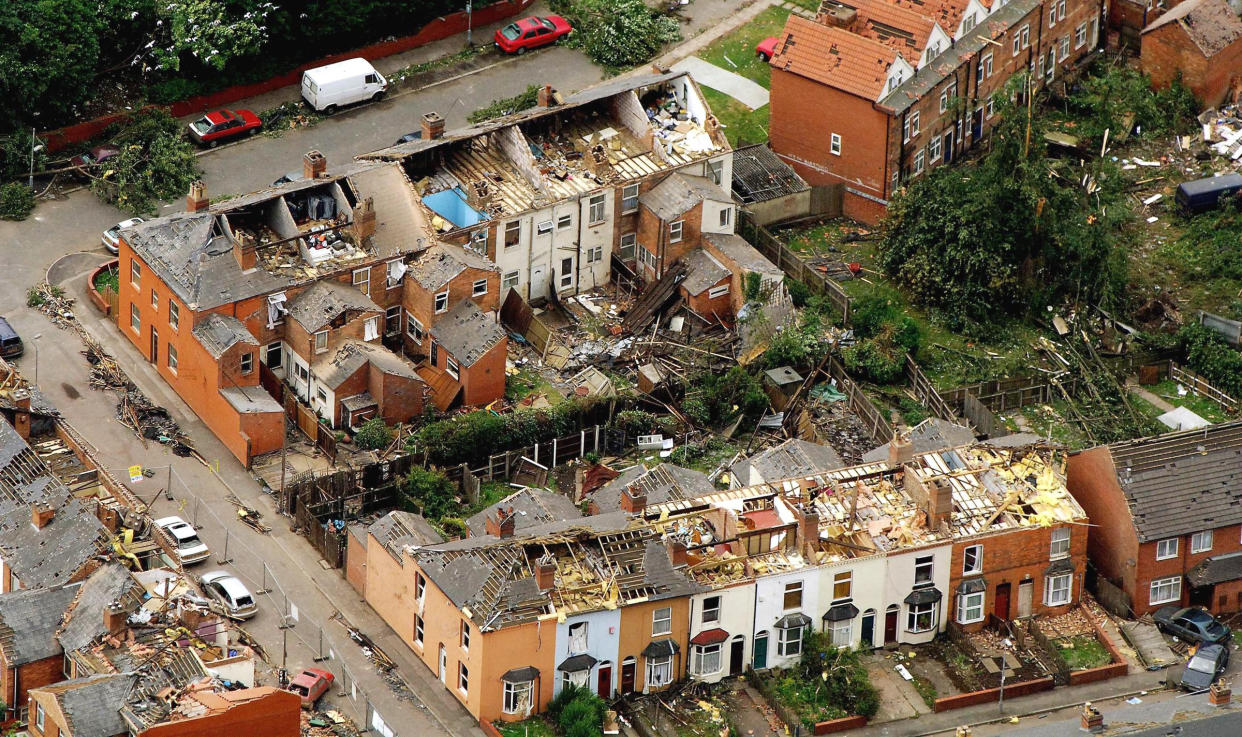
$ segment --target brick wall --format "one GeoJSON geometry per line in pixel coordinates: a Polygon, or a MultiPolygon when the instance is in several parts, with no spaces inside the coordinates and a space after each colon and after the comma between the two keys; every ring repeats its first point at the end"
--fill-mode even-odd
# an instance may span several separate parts
{"type": "MultiPolygon", "coordinates": [[[[731,302],[732,286],[729,287],[731,291],[714,298],[709,296],[711,288],[706,289],[698,295],[688,295],[683,291],[687,306],[694,312],[710,322],[715,322],[720,319],[731,320],[733,313],[733,307],[731,302]]],[[[727,276],[712,286],[730,285],[733,280],[731,276],[727,276]]]]}
{"type": "Polygon", "coordinates": [[[1142,602],[1136,602],[1134,577],[1139,551],[1137,535],[1128,505],[1119,485],[1115,467],[1108,447],[1099,447],[1071,455],[1068,460],[1066,484],[1070,492],[1084,509],[1093,526],[1088,541],[1088,556],[1100,575],[1118,584],[1130,598],[1132,607],[1146,602],[1146,596],[1142,596],[1142,602]]]}
{"type": "MultiPolygon", "coordinates": [[[[699,247],[701,243],[702,204],[700,203],[672,221],[663,221],[645,205],[640,206],[638,224],[638,246],[647,250],[654,255],[658,262],[663,256],[663,265],[665,269],[682,258],[689,251],[699,247]],[[675,242],[671,241],[669,235],[669,225],[679,220],[683,223],[681,240],[675,242]]],[[[639,274],[649,280],[656,277],[649,269],[644,268],[639,274]]]]}
{"type": "Polygon", "coordinates": [[[1229,94],[1234,83],[1242,77],[1242,39],[1237,40],[1210,58],[1205,57],[1179,23],[1170,23],[1141,36],[1141,59],[1142,71],[1150,76],[1154,87],[1161,89],[1168,87],[1179,74],[1198,99],[1207,107],[1217,107],[1229,94]]]}
{"type": "Polygon", "coordinates": [[[423,412],[424,406],[423,398],[426,385],[421,379],[413,379],[385,373],[371,365],[369,369],[368,390],[379,405],[380,413],[384,420],[390,424],[407,422],[410,418],[423,412]]]}
{"type": "Polygon", "coordinates": [[[0,658],[0,686],[3,702],[15,705],[25,704],[28,699],[27,691],[57,683],[65,679],[63,672],[63,655],[52,657],[18,666],[16,673],[0,658]],[[14,675],[16,675],[17,694],[14,698],[14,675]]]}
{"type": "MultiPolygon", "coordinates": [[[[507,340],[502,340],[471,366],[460,368],[460,382],[463,387],[463,403],[472,406],[482,406],[505,395],[505,366],[507,351],[507,340]]],[[[441,361],[443,361],[445,352],[441,350],[441,361]]]]}
{"type": "MultiPolygon", "coordinates": [[[[235,703],[225,710],[191,718],[184,718],[156,725],[137,733],[139,737],[217,737],[225,733],[231,737],[297,737],[300,733],[301,699],[291,692],[268,687],[246,691],[263,692],[261,696],[247,701],[235,703]]],[[[234,692],[231,696],[235,697],[242,692],[234,692]]]]}
{"type": "MultiPolygon", "coordinates": [[[[365,599],[367,586],[367,543],[351,533],[347,535],[347,541],[345,565],[345,576],[348,583],[365,599]]],[[[369,540],[369,535],[363,533],[369,540]]]]}

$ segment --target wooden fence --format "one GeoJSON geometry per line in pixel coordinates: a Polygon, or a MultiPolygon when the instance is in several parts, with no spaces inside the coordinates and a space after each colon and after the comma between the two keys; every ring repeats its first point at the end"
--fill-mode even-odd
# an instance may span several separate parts
{"type": "Polygon", "coordinates": [[[1227,342],[1236,347],[1242,344],[1242,322],[1236,321],[1213,314],[1200,311],[1200,324],[1213,330],[1225,338],[1227,342]]]}
{"type": "Polygon", "coordinates": [[[359,468],[350,468],[317,477],[310,473],[296,475],[286,487],[285,499],[287,510],[293,517],[297,526],[325,561],[337,569],[343,566],[348,533],[346,527],[349,521],[376,510],[390,509],[397,505],[399,483],[413,465],[412,459],[405,456],[392,460],[376,462],[359,468]]]}
{"type": "Polygon", "coordinates": [[[851,411],[856,415],[875,443],[881,444],[891,442],[893,435],[893,430],[889,421],[870,401],[865,394],[848,375],[843,365],[833,357],[829,357],[826,368],[830,376],[836,380],[838,390],[845,394],[851,411]]]}
{"type": "Polygon", "coordinates": [[[940,395],[919,366],[908,353],[906,357],[905,373],[913,392],[920,402],[926,406],[934,416],[947,421],[960,423],[960,418],[945,399],[940,395]]]}
{"type": "Polygon", "coordinates": [[[830,300],[836,309],[842,313],[845,323],[849,324],[851,317],[851,302],[848,295],[841,286],[805,263],[802,259],[765,228],[754,223],[748,214],[742,211],[739,225],[742,235],[759,251],[790,277],[802,282],[813,292],[830,300]]]}
{"type": "Polygon", "coordinates": [[[490,455],[486,464],[473,468],[466,464],[455,465],[443,469],[445,475],[461,485],[467,473],[482,481],[508,479],[524,457],[549,469],[594,452],[601,455],[619,453],[627,447],[631,438],[621,430],[597,424],[573,434],[525,447],[490,455]]]}
{"type": "Polygon", "coordinates": [[[1237,409],[1237,401],[1212,385],[1200,375],[1193,371],[1182,367],[1174,362],[1170,362],[1168,375],[1172,379],[1186,385],[1189,389],[1214,401],[1223,407],[1231,413],[1237,409]]]}
{"type": "MultiPolygon", "coordinates": [[[[1065,397],[1055,384],[1046,377],[1024,377],[984,382],[964,386],[941,393],[943,400],[955,406],[963,406],[967,396],[971,396],[982,405],[994,413],[1002,413],[1034,404],[1046,403],[1065,397]]],[[[1079,379],[1069,376],[1064,376],[1056,380],[1073,397],[1079,386],[1079,379]]]]}

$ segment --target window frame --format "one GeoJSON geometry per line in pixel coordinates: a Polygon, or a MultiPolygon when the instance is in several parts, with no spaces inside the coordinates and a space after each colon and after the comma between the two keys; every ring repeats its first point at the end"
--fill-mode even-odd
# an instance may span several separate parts
{"type": "Polygon", "coordinates": [[[521,219],[516,219],[505,223],[501,232],[502,246],[505,249],[516,247],[521,243],[521,227],[522,223],[521,219]]]}
{"type": "Polygon", "coordinates": [[[914,587],[932,585],[934,582],[934,556],[929,555],[925,556],[919,556],[914,559],[914,587]]]}
{"type": "Polygon", "coordinates": [[[573,287],[576,275],[572,257],[564,257],[561,262],[561,272],[559,275],[559,289],[567,289],[573,287]]]}
{"type": "Polygon", "coordinates": [[[677,220],[679,221],[674,221],[669,224],[669,243],[677,243],[682,241],[684,236],[684,220],[677,220]]]}
{"type": "Polygon", "coordinates": [[[463,619],[460,624],[459,639],[459,643],[462,650],[468,652],[469,648],[471,635],[469,622],[463,619]]]}
{"type": "Polygon", "coordinates": [[[177,374],[178,372],[178,363],[179,361],[176,346],[170,341],[169,341],[166,348],[166,363],[167,367],[172,373],[177,374]]]}
{"type": "Polygon", "coordinates": [[[136,302],[131,302],[130,319],[130,330],[136,334],[141,335],[141,312],[136,302]]]}
{"type": "Polygon", "coordinates": [[[155,289],[151,289],[151,304],[153,313],[158,313],[159,305],[159,296],[155,289]]]}
{"type": "Polygon", "coordinates": [[[694,645],[691,655],[690,674],[698,676],[709,676],[719,673],[723,669],[722,642],[705,645],[694,645]],[[709,670],[704,668],[704,663],[710,657],[714,658],[715,667],[709,670]]]}
{"type": "Polygon", "coordinates": [[[554,226],[553,221],[549,220],[545,221],[542,221],[536,224],[536,234],[541,236],[543,235],[547,235],[553,232],[554,226]]]}
{"type": "Polygon", "coordinates": [[[485,296],[488,292],[487,279],[482,279],[478,280],[475,280],[472,285],[472,297],[485,296]]]}
{"type": "Polygon", "coordinates": [[[672,607],[660,607],[652,610],[652,637],[656,637],[668,635],[672,634],[672,607]],[[663,622],[663,629],[658,628],[657,623],[663,622]]]}
{"type": "Polygon", "coordinates": [[[783,611],[787,612],[800,610],[803,603],[805,591],[805,586],[803,580],[796,580],[794,581],[789,581],[784,584],[782,600],[783,611]],[[791,605],[791,596],[796,598],[791,605]]]}
{"type": "Polygon", "coordinates": [[[840,134],[836,133],[830,133],[830,154],[838,156],[842,156],[842,138],[840,134]]]}
{"type": "Polygon", "coordinates": [[[521,282],[521,275],[520,270],[515,270],[502,275],[501,286],[501,293],[504,294],[507,289],[517,289],[521,282]],[[510,279],[512,276],[512,281],[510,284],[510,279]]]}
{"type": "Polygon", "coordinates": [[[971,624],[983,621],[985,613],[985,607],[986,591],[980,591],[969,593],[958,594],[956,621],[960,624],[971,624]],[[970,611],[978,609],[977,615],[971,616],[970,611]],[[977,598],[977,602],[972,601],[977,598]]]}
{"type": "Polygon", "coordinates": [[[601,224],[606,221],[606,199],[603,193],[591,195],[588,199],[588,225],[591,226],[601,224]]]}
{"type": "Polygon", "coordinates": [[[1149,583],[1149,605],[1155,605],[1176,602],[1180,602],[1182,595],[1182,575],[1173,576],[1156,579],[1152,579],[1149,583]],[[1169,588],[1172,595],[1166,598],[1157,599],[1156,594],[1157,590],[1167,588],[1169,588]]]}
{"type": "Polygon", "coordinates": [[[433,308],[434,314],[443,314],[447,312],[449,308],[449,289],[446,288],[445,290],[434,295],[433,300],[433,308]]]}
{"type": "Polygon", "coordinates": [[[924,171],[925,165],[925,154],[924,149],[920,148],[915,154],[913,161],[913,175],[918,176],[924,171]]]}
{"type": "Polygon", "coordinates": [[[242,375],[247,375],[253,372],[254,368],[254,352],[247,352],[240,355],[239,360],[239,370],[242,375]]]}
{"type": "Polygon", "coordinates": [[[1162,539],[1157,541],[1155,557],[1156,561],[1173,559],[1178,557],[1180,545],[1179,538],[1175,537],[1162,539]],[[1162,554],[1162,548],[1167,548],[1166,544],[1171,544],[1172,550],[1162,554]]]}
{"type": "Polygon", "coordinates": [[[638,247],[637,244],[637,232],[629,232],[621,235],[618,244],[618,255],[622,260],[633,259],[637,257],[636,251],[638,247]],[[626,254],[627,248],[631,254],[627,257],[626,254]]]}
{"type": "Polygon", "coordinates": [[[558,217],[556,226],[558,230],[564,229],[572,226],[572,214],[563,214],[558,217]]]}
{"type": "Polygon", "coordinates": [[[728,227],[732,225],[732,207],[724,207],[719,212],[719,227],[728,227]]]}
{"type": "Polygon", "coordinates": [[[179,307],[175,301],[170,297],[168,301],[168,326],[174,331],[179,331],[179,307]]]}
{"type": "Polygon", "coordinates": [[[284,356],[283,343],[280,341],[275,341],[264,346],[264,360],[269,369],[283,368],[284,356]],[[272,359],[274,352],[276,359],[274,365],[272,359]]]}
{"type": "Polygon", "coordinates": [[[932,163],[939,161],[942,155],[942,140],[940,134],[931,136],[927,146],[929,157],[929,162],[932,163]]]}
{"type": "Polygon", "coordinates": [[[662,657],[645,659],[645,685],[652,687],[662,687],[672,683],[674,676],[672,668],[672,658],[670,654],[662,657]],[[658,670],[661,678],[656,677],[658,670]]]}
{"type": "Polygon", "coordinates": [[[503,682],[502,712],[506,714],[518,714],[529,710],[532,703],[533,681],[526,681],[517,683],[503,682]],[[524,694],[526,706],[524,710],[519,711],[518,706],[522,701],[519,697],[524,694]]]}
{"type": "Polygon", "coordinates": [[[45,732],[45,711],[43,706],[40,702],[35,702],[36,709],[35,722],[36,726],[40,733],[45,732]]]}
{"type": "Polygon", "coordinates": [[[328,340],[329,330],[322,330],[313,333],[313,338],[314,352],[317,354],[327,352],[328,348],[328,340]]]}
{"type": "Polygon", "coordinates": [[[1084,22],[1075,28],[1074,37],[1074,49],[1076,50],[1086,45],[1087,39],[1087,23],[1084,22]]]}
{"type": "Polygon", "coordinates": [[[906,631],[912,634],[934,631],[937,625],[939,602],[930,602],[923,604],[915,604],[907,605],[907,616],[906,631]],[[920,626],[920,621],[926,617],[926,626],[920,626]]]}
{"type": "Polygon", "coordinates": [[[405,310],[406,322],[406,335],[421,345],[426,337],[426,327],[409,310],[405,310]]]}
{"type": "Polygon", "coordinates": [[[706,161],[705,170],[705,176],[717,186],[723,186],[724,161],[720,159],[706,161]]]}
{"type": "Polygon", "coordinates": [[[1214,531],[1209,529],[1194,533],[1191,536],[1189,549],[1191,554],[1197,554],[1211,551],[1214,544],[1214,531]],[[1202,544],[1204,539],[1206,539],[1206,545],[1202,544]]]}
{"type": "Polygon", "coordinates": [[[1063,606],[1072,602],[1073,596],[1073,582],[1074,574],[1069,572],[1047,576],[1044,580],[1044,606],[1063,606]],[[1063,593],[1063,600],[1055,597],[1063,593]]]}
{"type": "Polygon", "coordinates": [[[832,601],[833,605],[843,603],[852,600],[852,571],[839,571],[834,573],[832,585],[832,601]],[[845,587],[843,593],[841,587],[845,587]]]}
{"type": "Polygon", "coordinates": [[[830,636],[830,641],[833,646],[839,648],[845,648],[852,647],[852,636],[853,618],[833,621],[826,630],[830,636]]]}
{"type": "Polygon", "coordinates": [[[469,670],[467,665],[463,662],[459,661],[458,676],[458,682],[457,687],[459,692],[464,695],[468,695],[469,677],[469,670]]]}
{"type": "Polygon", "coordinates": [[[416,573],[415,591],[416,595],[416,601],[421,603],[425,598],[426,587],[427,579],[420,573],[416,573]]]}
{"type": "Polygon", "coordinates": [[[351,282],[353,286],[363,293],[369,295],[370,277],[370,267],[355,269],[351,272],[351,282]]]}
{"type": "Polygon", "coordinates": [[[1049,557],[1051,561],[1068,557],[1070,553],[1072,537],[1070,528],[1066,527],[1052,529],[1050,536],[1049,551],[1049,557]]]}
{"type": "Polygon", "coordinates": [[[975,544],[967,546],[963,549],[963,558],[962,575],[971,575],[981,573],[983,569],[983,544],[975,544]],[[973,558],[973,566],[971,564],[973,558]]]}
{"type": "Polygon", "coordinates": [[[708,596],[703,599],[703,604],[701,612],[701,622],[705,624],[719,622],[722,602],[722,596],[718,594],[716,595],[708,596]],[[714,605],[709,607],[709,602],[713,602],[714,599],[714,605]]]}
{"type": "Polygon", "coordinates": [[[637,212],[639,205],[640,187],[638,183],[623,185],[621,196],[621,212],[623,215],[637,212]]]}
{"type": "Polygon", "coordinates": [[[802,652],[802,645],[804,638],[804,631],[805,627],[799,626],[786,629],[778,629],[777,648],[777,655],[783,657],[800,656],[802,652]],[[793,637],[789,636],[793,633],[793,637]]]}
{"type": "Polygon", "coordinates": [[[384,336],[398,335],[401,331],[401,314],[402,308],[400,304],[389,306],[385,309],[384,320],[384,336]]]}
{"type": "Polygon", "coordinates": [[[445,372],[455,380],[460,380],[460,365],[453,357],[446,352],[444,355],[446,360],[445,372]]]}
{"type": "Polygon", "coordinates": [[[421,616],[416,612],[414,615],[414,643],[420,646],[423,646],[425,641],[425,622],[421,616]]]}
{"type": "Polygon", "coordinates": [[[729,285],[727,284],[722,285],[711,287],[708,291],[708,299],[714,299],[729,294],[729,285]]]}
{"type": "Polygon", "coordinates": [[[131,258],[130,281],[131,285],[136,289],[140,289],[141,285],[141,280],[142,268],[137,259],[131,258]]]}

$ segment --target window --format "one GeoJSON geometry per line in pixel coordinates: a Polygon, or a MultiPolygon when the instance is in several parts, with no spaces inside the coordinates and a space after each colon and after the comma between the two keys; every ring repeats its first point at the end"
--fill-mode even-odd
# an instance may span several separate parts
{"type": "Polygon", "coordinates": [[[1058,61],[1063,62],[1068,58],[1070,47],[1070,40],[1068,36],[1060,40],[1058,54],[1058,61]]]}
{"type": "Polygon", "coordinates": [[[364,330],[363,341],[369,341],[374,340],[378,338],[380,333],[380,316],[367,317],[364,323],[364,330]]]}
{"type": "Polygon", "coordinates": [[[1082,23],[1075,29],[1074,40],[1074,48],[1078,49],[1086,44],[1086,39],[1087,27],[1086,23],[1082,23]]]}
{"type": "Polygon", "coordinates": [[[924,169],[925,159],[925,154],[922,148],[915,153],[913,164],[913,174],[916,175],[921,174],[924,169]]]}
{"type": "Polygon", "coordinates": [[[939,135],[935,135],[930,140],[927,149],[928,147],[929,160],[932,162],[938,161],[940,158],[942,150],[942,142],[939,135]]]}
{"type": "Polygon", "coordinates": [[[916,586],[922,584],[931,584],[933,579],[933,556],[920,556],[915,559],[915,568],[914,583],[916,586]]]}
{"type": "Polygon", "coordinates": [[[652,616],[652,637],[657,636],[670,634],[672,630],[671,625],[671,606],[654,610],[652,616]]]}
{"type": "Polygon", "coordinates": [[[446,290],[434,296],[434,313],[439,314],[446,312],[448,309],[449,292],[446,288],[446,290]]]}
{"type": "Polygon", "coordinates": [[[407,335],[415,341],[421,344],[425,338],[425,328],[423,324],[408,311],[406,311],[406,326],[407,335]]]}
{"type": "Polygon", "coordinates": [[[473,281],[472,296],[479,296],[486,295],[488,290],[486,279],[473,281]]]}
{"type": "Polygon", "coordinates": [[[1023,26],[1015,32],[1013,39],[1013,55],[1017,55],[1023,49],[1029,48],[1030,42],[1030,26],[1028,24],[1023,26]]]}
{"type": "Polygon", "coordinates": [[[520,219],[506,223],[504,228],[503,241],[504,248],[509,248],[517,246],[520,241],[521,223],[520,219]]]}
{"type": "Polygon", "coordinates": [[[565,289],[573,286],[574,281],[574,267],[572,258],[564,258],[561,263],[560,284],[560,288],[565,289]]]}
{"type": "Polygon", "coordinates": [[[578,622],[571,625],[568,630],[569,636],[569,653],[579,653],[586,652],[588,648],[588,622],[578,622]]]}
{"type": "Polygon", "coordinates": [[[559,216],[557,223],[557,229],[564,229],[570,227],[572,224],[572,215],[567,214],[559,216]]]}
{"type": "Polygon", "coordinates": [[[1055,606],[1069,604],[1071,597],[1073,574],[1065,573],[1046,577],[1045,582],[1044,603],[1048,606],[1055,606]]]}
{"type": "Polygon", "coordinates": [[[836,133],[832,133],[830,137],[830,153],[834,155],[841,155],[842,141],[841,136],[836,133]]]}
{"type": "Polygon", "coordinates": [[[553,222],[549,220],[540,222],[536,225],[537,235],[546,235],[552,232],[553,228],[553,222]]]}
{"type": "Polygon", "coordinates": [[[929,43],[925,50],[925,60],[930,61],[940,54],[940,42],[936,41],[935,43],[929,43]]]}
{"type": "Polygon", "coordinates": [[[519,683],[504,683],[503,702],[503,712],[509,714],[526,714],[530,709],[532,688],[533,682],[527,681],[519,683]]]}
{"type": "Polygon", "coordinates": [[[1162,560],[1170,559],[1178,556],[1178,538],[1169,538],[1158,541],[1157,545],[1156,560],[1162,560]]]}
{"type": "Polygon", "coordinates": [[[167,346],[167,366],[173,373],[177,373],[178,363],[178,354],[175,346],[170,342],[167,346]]]}
{"type": "Polygon", "coordinates": [[[708,292],[708,298],[713,299],[729,294],[729,285],[727,284],[722,285],[710,288],[708,292]]]}
{"type": "Polygon", "coordinates": [[[416,573],[416,600],[422,602],[425,594],[426,580],[424,576],[420,573],[416,573]]]}
{"type": "Polygon", "coordinates": [[[1206,552],[1211,550],[1213,546],[1213,531],[1209,530],[1196,533],[1191,537],[1190,550],[1191,554],[1206,552]]]}
{"type": "Polygon", "coordinates": [[[635,255],[636,237],[636,233],[626,233],[621,236],[619,244],[619,257],[624,260],[628,260],[633,259],[635,255]]]}
{"type": "Polygon", "coordinates": [[[986,106],[986,114],[988,118],[994,117],[995,111],[995,95],[989,95],[986,106]]]}
{"type": "Polygon", "coordinates": [[[1180,601],[1182,580],[1180,576],[1151,580],[1150,587],[1149,604],[1153,605],[1171,602],[1180,601]]]}
{"type": "Polygon", "coordinates": [[[971,545],[964,548],[963,563],[963,576],[982,572],[983,545],[971,545]]]}
{"type": "Polygon", "coordinates": [[[326,352],[328,347],[328,331],[319,331],[314,334],[314,349],[316,353],[326,352]]]}
{"type": "Polygon", "coordinates": [[[590,671],[585,669],[580,671],[562,672],[562,689],[570,686],[587,687],[587,684],[590,671]]]}
{"type": "Polygon", "coordinates": [[[833,591],[833,602],[835,603],[852,598],[852,572],[846,571],[834,574],[833,591]]]}
{"type": "Polygon", "coordinates": [[[454,379],[460,379],[460,374],[459,366],[458,362],[446,354],[446,373],[454,379]]]}
{"type": "MultiPolygon", "coordinates": [[[[406,270],[405,264],[402,260],[399,259],[386,262],[385,273],[386,288],[391,289],[399,285],[406,270]]],[[[478,242],[480,250],[485,250],[483,246],[486,239],[486,230],[482,230],[477,233],[472,235],[471,244],[473,247],[478,242]],[[482,235],[481,239],[476,236],[482,235]]]]}
{"type": "Polygon", "coordinates": [[[35,721],[37,729],[41,732],[43,732],[45,728],[45,714],[43,705],[36,702],[36,712],[35,721]]]}
{"type": "Polygon", "coordinates": [[[468,693],[468,679],[469,675],[467,666],[463,663],[459,663],[459,668],[458,689],[463,695],[468,693]]]}
{"type": "Polygon", "coordinates": [[[711,675],[717,673],[721,670],[721,643],[716,644],[695,646],[692,652],[691,669],[691,674],[702,676],[711,675]]]}
{"type": "Polygon", "coordinates": [[[633,184],[625,185],[622,190],[622,200],[621,205],[623,215],[637,211],[639,202],[639,184],[635,183],[633,184]]]}
{"type": "Polygon", "coordinates": [[[414,642],[419,645],[423,645],[425,633],[425,623],[421,616],[415,614],[414,619],[414,642]]]}
{"type": "Polygon", "coordinates": [[[179,329],[179,306],[170,298],[168,302],[168,325],[175,331],[179,329]]]}
{"type": "Polygon", "coordinates": [[[471,632],[469,623],[463,620],[461,623],[460,638],[460,645],[463,650],[469,650],[471,632]]]}
{"type": "Polygon", "coordinates": [[[669,225],[669,234],[671,243],[676,243],[681,241],[683,237],[684,221],[675,221],[669,225]]]}
{"type": "Polygon", "coordinates": [[[369,294],[369,284],[370,268],[364,268],[362,269],[357,269],[352,272],[352,284],[365,294],[369,294]]]}
{"type": "Polygon", "coordinates": [[[1049,10],[1049,20],[1048,24],[1050,28],[1056,25],[1057,15],[1056,3],[1053,2],[1049,10]]]}
{"type": "Polygon", "coordinates": [[[909,605],[907,613],[907,631],[913,633],[925,632],[934,629],[936,625],[936,617],[938,604],[934,602],[929,603],[909,605]]]}
{"type": "Polygon", "coordinates": [[[852,643],[852,619],[846,619],[832,622],[830,631],[831,635],[831,642],[834,647],[841,648],[851,647],[852,643]]]}
{"type": "Polygon", "coordinates": [[[666,685],[672,681],[671,655],[657,658],[646,659],[646,685],[650,687],[660,687],[666,685]]]}
{"type": "Polygon", "coordinates": [[[920,122],[921,116],[919,111],[914,111],[909,116],[906,121],[903,131],[903,142],[908,142],[910,139],[918,136],[920,132],[920,122]]]}
{"type": "Polygon", "coordinates": [[[719,223],[720,227],[728,227],[731,223],[732,208],[726,207],[721,209],[719,215],[719,223]]]}
{"type": "Polygon", "coordinates": [[[265,349],[266,363],[270,369],[274,369],[281,368],[283,361],[283,351],[282,343],[278,341],[267,345],[265,349]]]}
{"type": "Polygon", "coordinates": [[[702,623],[713,623],[719,621],[721,604],[721,596],[710,596],[703,599],[702,623]]]}
{"type": "Polygon", "coordinates": [[[782,656],[797,656],[801,654],[803,637],[803,627],[794,627],[787,629],[778,629],[779,634],[778,641],[778,654],[782,656]]]}
{"type": "Polygon", "coordinates": [[[707,177],[716,185],[722,185],[723,181],[723,161],[717,160],[707,162],[707,177]]]}
{"type": "Polygon", "coordinates": [[[650,252],[645,248],[638,248],[638,254],[640,262],[648,266],[653,270],[657,269],[658,260],[654,253],[650,252]]]}
{"type": "Polygon", "coordinates": [[[957,622],[961,624],[975,623],[984,620],[984,591],[966,594],[959,594],[957,604],[957,622]]]}
{"type": "Polygon", "coordinates": [[[153,309],[153,313],[158,312],[159,304],[159,299],[158,295],[154,289],[151,292],[151,304],[153,309]]]}
{"type": "Polygon", "coordinates": [[[803,582],[799,581],[785,583],[783,598],[783,607],[785,611],[798,609],[802,606],[803,592],[803,582]]]}
{"type": "Polygon", "coordinates": [[[602,256],[603,252],[603,248],[601,244],[594,246],[588,246],[586,250],[586,259],[587,263],[597,263],[603,260],[602,256]]]}
{"type": "Polygon", "coordinates": [[[1057,528],[1052,531],[1050,542],[1050,558],[1054,559],[1066,557],[1069,553],[1070,545],[1070,528],[1057,528]]]}
{"type": "Polygon", "coordinates": [[[136,333],[141,333],[141,321],[139,309],[136,304],[131,303],[131,318],[130,320],[131,330],[136,333]]]}
{"type": "Polygon", "coordinates": [[[249,352],[240,355],[240,371],[242,375],[249,374],[253,370],[254,358],[254,354],[249,352]]]}
{"type": "Polygon", "coordinates": [[[939,103],[939,113],[945,113],[948,109],[951,97],[947,88],[941,92],[939,103]]]}
{"type": "Polygon", "coordinates": [[[388,336],[398,334],[400,331],[401,305],[395,305],[385,309],[385,335],[388,336]]]}
{"type": "Polygon", "coordinates": [[[320,404],[326,404],[327,400],[327,392],[321,388],[317,390],[317,399],[320,404]]]}
{"type": "Polygon", "coordinates": [[[1066,0],[1058,0],[1057,4],[1056,2],[1058,13],[1058,20],[1063,21],[1066,17],[1066,0]]]}
{"type": "Polygon", "coordinates": [[[590,197],[588,201],[589,207],[589,223],[592,224],[602,223],[605,218],[605,197],[602,193],[590,197]]]}
{"type": "Polygon", "coordinates": [[[963,18],[962,25],[962,32],[967,33],[974,29],[976,22],[976,18],[974,13],[971,13],[963,18]]]}
{"type": "Polygon", "coordinates": [[[989,53],[982,57],[976,69],[976,81],[980,83],[991,76],[993,71],[993,55],[989,53]]]}
{"type": "Polygon", "coordinates": [[[1055,77],[1055,73],[1056,69],[1055,64],[1055,49],[1049,47],[1045,69],[1045,84],[1051,84],[1055,77]]]}
{"type": "Polygon", "coordinates": [[[139,263],[136,259],[131,259],[131,284],[136,288],[140,286],[141,274],[141,267],[139,263]]]}

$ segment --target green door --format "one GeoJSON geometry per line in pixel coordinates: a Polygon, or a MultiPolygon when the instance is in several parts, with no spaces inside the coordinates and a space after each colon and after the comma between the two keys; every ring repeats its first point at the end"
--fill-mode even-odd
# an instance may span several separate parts
{"type": "Polygon", "coordinates": [[[753,643],[753,669],[760,670],[766,668],[766,654],[768,642],[768,635],[766,631],[757,634],[753,643]]]}

